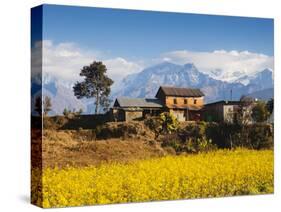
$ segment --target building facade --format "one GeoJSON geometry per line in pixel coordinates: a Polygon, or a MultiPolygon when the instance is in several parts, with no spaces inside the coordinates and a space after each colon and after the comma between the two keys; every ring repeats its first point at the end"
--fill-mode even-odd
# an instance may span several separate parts
{"type": "Polygon", "coordinates": [[[232,123],[235,118],[236,113],[239,107],[240,101],[219,101],[217,102],[211,103],[204,105],[203,114],[204,119],[205,121],[214,122],[228,122],[232,123]]]}
{"type": "Polygon", "coordinates": [[[160,100],[167,111],[168,111],[175,115],[179,121],[185,121],[194,120],[196,121],[201,120],[202,115],[201,112],[202,107],[203,109],[204,103],[204,94],[199,90],[201,89],[181,88],[161,86],[158,91],[156,95],[156,98],[160,100]]]}

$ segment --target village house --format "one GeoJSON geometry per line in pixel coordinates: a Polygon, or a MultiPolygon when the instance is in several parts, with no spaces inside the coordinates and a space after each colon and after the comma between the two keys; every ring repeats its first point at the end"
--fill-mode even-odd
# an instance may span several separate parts
{"type": "Polygon", "coordinates": [[[204,109],[202,111],[204,118],[202,118],[206,121],[213,122],[233,122],[236,113],[238,108],[239,108],[240,101],[222,101],[224,100],[216,102],[215,102],[204,105],[204,109]]]}
{"type": "Polygon", "coordinates": [[[160,100],[164,106],[165,110],[171,112],[179,121],[200,120],[201,118],[201,111],[199,111],[203,108],[204,104],[204,94],[198,89],[185,88],[167,87],[161,86],[158,91],[156,95],[156,98],[160,100]]]}
{"type": "Polygon", "coordinates": [[[117,98],[114,103],[112,110],[112,116],[115,121],[129,121],[143,118],[148,115],[158,115],[162,112],[171,112],[180,121],[201,120],[202,116],[201,111],[204,105],[204,95],[199,89],[183,88],[169,87],[165,86],[161,86],[157,92],[155,98],[148,99],[146,98],[142,99],[138,98],[117,98]]]}
{"type": "Polygon", "coordinates": [[[153,99],[143,98],[145,99],[139,98],[117,98],[114,103],[112,110],[112,114],[114,121],[130,121],[144,118],[147,115],[159,115],[163,110],[163,105],[162,105],[160,100],[158,99],[153,99]]]}
{"type": "MultiPolygon", "coordinates": [[[[224,101],[224,100],[211,103],[204,105],[204,108],[202,109],[203,119],[204,121],[213,122],[224,122],[233,123],[242,107],[243,119],[245,123],[250,124],[254,123],[255,122],[251,116],[253,107],[255,106],[258,100],[256,99],[251,103],[246,104],[240,101],[224,101]]],[[[267,122],[270,123],[270,119],[268,119],[267,122]]]]}

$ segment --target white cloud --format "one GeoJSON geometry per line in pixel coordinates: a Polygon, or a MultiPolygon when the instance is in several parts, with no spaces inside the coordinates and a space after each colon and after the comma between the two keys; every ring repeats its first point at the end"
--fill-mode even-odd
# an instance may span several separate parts
{"type": "Polygon", "coordinates": [[[42,47],[43,55],[43,73],[50,75],[62,80],[66,81],[73,82],[77,80],[82,80],[79,74],[82,67],[89,64],[95,60],[102,61],[106,65],[108,70],[107,74],[116,82],[129,74],[134,73],[141,70],[143,68],[136,63],[125,59],[120,57],[112,58],[106,58],[99,52],[89,52],[84,50],[80,48],[74,43],[63,43],[55,44],[49,40],[45,40],[42,42],[38,42],[32,50],[32,61],[33,73],[38,73],[42,70],[40,69],[41,63],[41,57],[40,50],[42,47]]]}
{"type": "Polygon", "coordinates": [[[96,59],[96,55],[89,53],[84,52],[80,49],[73,43],[60,43],[56,45],[51,41],[44,39],[42,48],[43,52],[43,72],[61,79],[68,81],[73,81],[79,79],[79,73],[81,68],[96,59]]]}
{"type": "Polygon", "coordinates": [[[40,50],[42,46],[43,53],[43,72],[62,80],[70,82],[81,80],[79,74],[82,67],[89,64],[95,60],[101,60],[108,68],[107,74],[114,80],[116,84],[127,75],[139,72],[145,67],[163,61],[167,61],[179,64],[194,63],[199,70],[208,74],[215,78],[228,81],[232,81],[243,75],[250,75],[267,68],[274,69],[274,60],[272,56],[245,51],[235,51],[237,50],[227,51],[222,49],[209,52],[198,52],[183,50],[173,51],[162,54],[159,58],[143,61],[130,61],[125,58],[119,57],[109,57],[97,51],[87,51],[78,47],[75,43],[60,43],[56,44],[49,40],[45,40],[42,42],[38,42],[32,50],[32,63],[33,73],[40,73],[41,57],[40,50]]]}
{"type": "Polygon", "coordinates": [[[220,50],[216,50],[212,52],[196,52],[184,50],[179,50],[166,53],[162,55],[162,61],[168,61],[180,64],[190,63],[194,63],[199,70],[211,75],[216,78],[225,80],[230,81],[237,79],[237,77],[245,75],[250,75],[255,73],[261,71],[266,68],[274,69],[274,57],[261,54],[255,53],[247,51],[238,51],[234,50],[230,51],[220,50]]]}
{"type": "Polygon", "coordinates": [[[117,82],[118,81],[122,80],[125,76],[138,72],[142,70],[142,68],[139,64],[125,60],[124,58],[119,57],[111,59],[105,60],[104,61],[104,65],[105,63],[109,71],[108,72],[109,76],[117,82]]]}

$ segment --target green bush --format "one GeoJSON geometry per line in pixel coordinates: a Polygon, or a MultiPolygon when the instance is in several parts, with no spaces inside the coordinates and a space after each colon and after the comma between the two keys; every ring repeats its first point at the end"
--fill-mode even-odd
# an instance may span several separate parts
{"type": "Polygon", "coordinates": [[[266,102],[260,101],[258,101],[252,109],[252,113],[251,115],[254,121],[259,122],[264,122],[268,119],[270,114],[268,110],[268,106],[267,106],[266,102]]]}
{"type": "Polygon", "coordinates": [[[155,138],[157,139],[161,132],[162,128],[161,120],[160,117],[149,117],[144,120],[144,124],[152,131],[155,133],[155,138]]]}
{"type": "Polygon", "coordinates": [[[178,129],[179,125],[179,123],[175,116],[172,113],[166,112],[160,114],[160,118],[161,128],[162,132],[170,134],[178,129]]]}
{"type": "Polygon", "coordinates": [[[163,137],[162,142],[162,146],[165,147],[171,147],[178,153],[182,152],[193,153],[205,152],[210,151],[216,149],[216,145],[212,143],[212,139],[207,139],[205,133],[206,128],[206,124],[202,122],[203,123],[194,124],[190,124],[183,129],[179,130],[177,133],[169,134],[163,137]]]}
{"type": "Polygon", "coordinates": [[[172,147],[177,153],[184,152],[193,153],[204,152],[212,150],[218,148],[227,148],[229,149],[242,147],[252,149],[268,149],[273,148],[273,126],[269,124],[259,123],[247,125],[241,125],[230,123],[214,123],[198,122],[200,123],[189,124],[184,128],[177,131],[177,132],[163,136],[162,140],[162,147],[172,147]]]}
{"type": "Polygon", "coordinates": [[[170,147],[174,149],[177,153],[182,152],[183,152],[184,147],[184,143],[182,139],[177,133],[172,133],[174,134],[168,134],[164,136],[161,140],[162,143],[161,144],[162,147],[170,147]]]}
{"type": "Polygon", "coordinates": [[[235,146],[240,146],[241,140],[241,131],[242,129],[240,125],[228,123],[209,123],[206,128],[206,136],[207,138],[212,140],[218,147],[219,148],[231,148],[235,146]]]}
{"type": "Polygon", "coordinates": [[[155,133],[155,137],[156,139],[162,134],[170,134],[173,132],[177,131],[179,127],[179,123],[175,116],[172,114],[168,112],[164,112],[159,115],[161,116],[153,117],[149,117],[144,120],[144,124],[151,130],[155,133]]]}
{"type": "Polygon", "coordinates": [[[186,152],[195,153],[206,152],[211,151],[217,149],[216,145],[212,144],[212,140],[205,139],[207,138],[205,137],[201,138],[193,139],[188,139],[185,145],[185,150],[186,152]]]}
{"type": "Polygon", "coordinates": [[[215,144],[220,148],[232,148],[243,147],[252,149],[256,149],[273,148],[273,127],[269,124],[260,123],[245,125],[234,124],[228,123],[208,123],[206,130],[206,137],[212,140],[214,144],[215,144]]]}
{"type": "Polygon", "coordinates": [[[206,131],[207,123],[205,122],[199,122],[197,123],[192,123],[188,124],[185,128],[179,130],[179,133],[183,135],[186,138],[184,139],[191,138],[195,138],[193,139],[202,138],[206,135],[206,131]]]}
{"type": "Polygon", "coordinates": [[[196,123],[193,123],[186,126],[185,128],[180,131],[181,136],[185,141],[185,146],[184,148],[185,152],[195,153],[202,152],[206,152],[211,150],[216,149],[216,145],[212,143],[212,139],[206,137],[206,131],[208,126],[208,122],[200,122],[196,123]]]}
{"type": "Polygon", "coordinates": [[[251,144],[252,148],[256,149],[260,149],[273,148],[274,145],[273,140],[273,126],[269,124],[260,124],[256,123],[258,124],[253,125],[251,129],[250,130],[249,137],[251,141],[251,144]]]}

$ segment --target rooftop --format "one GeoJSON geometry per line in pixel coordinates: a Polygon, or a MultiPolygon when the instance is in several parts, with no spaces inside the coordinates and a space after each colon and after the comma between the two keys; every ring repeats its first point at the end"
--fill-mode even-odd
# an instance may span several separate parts
{"type": "Polygon", "coordinates": [[[124,107],[122,108],[131,107],[148,108],[161,108],[164,106],[160,103],[162,102],[158,99],[139,98],[127,98],[123,97],[121,98],[117,98],[114,104],[114,107],[124,107]]]}
{"type": "Polygon", "coordinates": [[[199,89],[186,88],[162,86],[161,85],[156,95],[156,98],[161,90],[162,90],[165,95],[168,96],[188,97],[200,97],[204,96],[204,93],[199,89]]]}
{"type": "Polygon", "coordinates": [[[240,101],[234,101],[223,100],[219,101],[206,104],[205,105],[205,106],[218,104],[229,105],[239,105],[240,101]]]}

